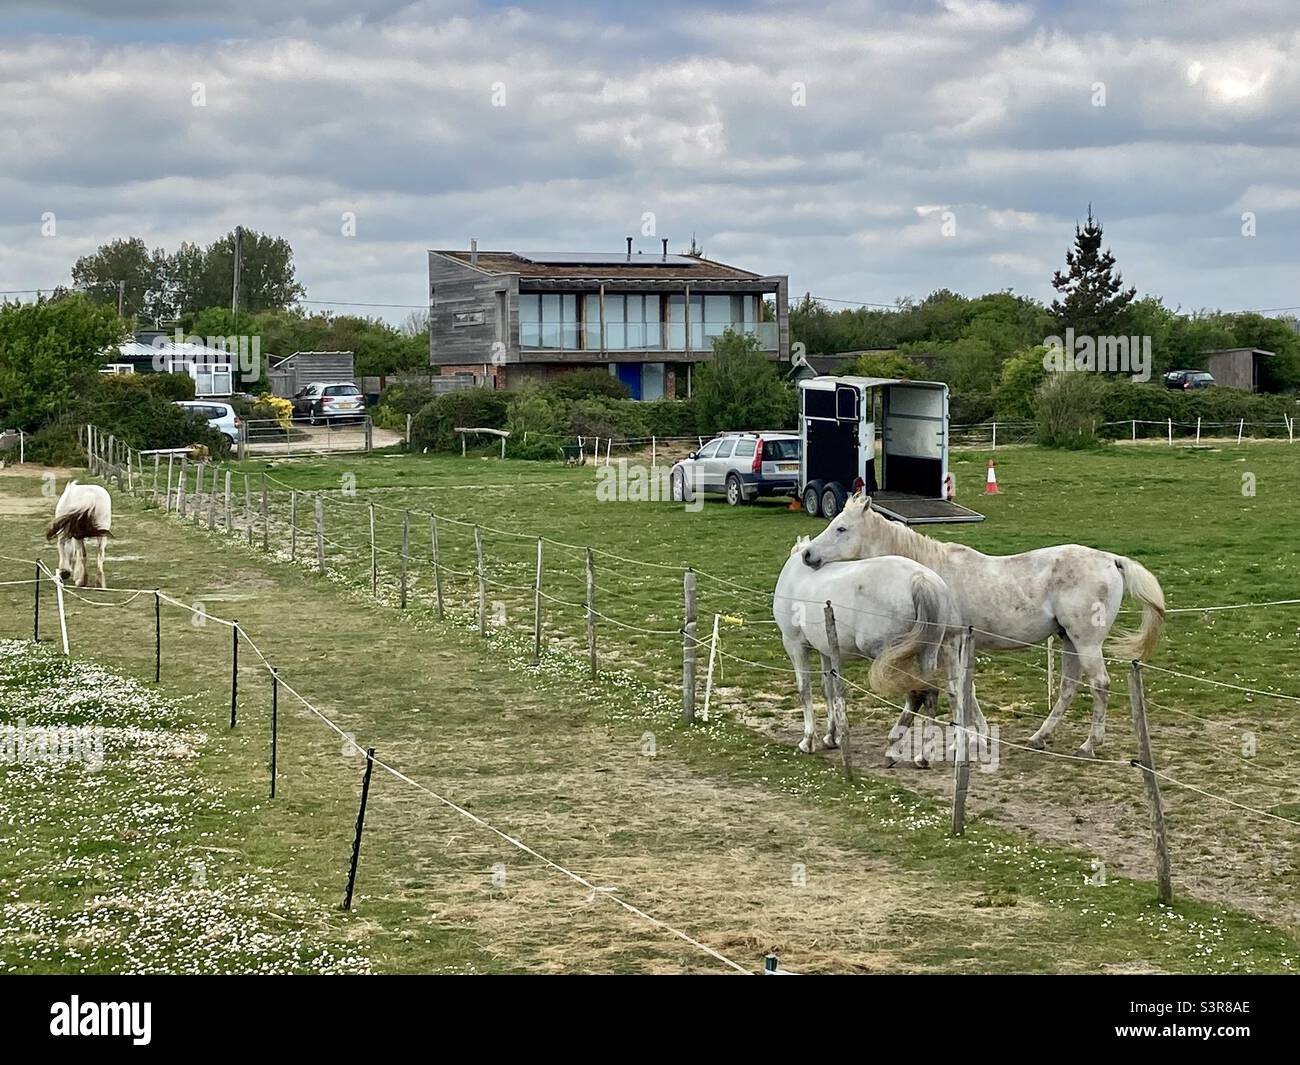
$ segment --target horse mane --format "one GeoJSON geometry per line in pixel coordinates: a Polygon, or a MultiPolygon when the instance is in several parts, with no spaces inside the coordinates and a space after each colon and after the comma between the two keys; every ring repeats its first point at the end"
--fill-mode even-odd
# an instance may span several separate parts
{"type": "Polygon", "coordinates": [[[65,514],[54,520],[46,530],[46,541],[57,538],[68,539],[91,539],[99,537],[111,537],[111,531],[98,527],[91,508],[86,508],[65,514]]]}
{"type": "Polygon", "coordinates": [[[872,532],[885,549],[884,553],[904,556],[932,569],[937,569],[947,558],[947,544],[924,535],[899,522],[891,521],[867,507],[866,518],[876,524],[872,532]]]}

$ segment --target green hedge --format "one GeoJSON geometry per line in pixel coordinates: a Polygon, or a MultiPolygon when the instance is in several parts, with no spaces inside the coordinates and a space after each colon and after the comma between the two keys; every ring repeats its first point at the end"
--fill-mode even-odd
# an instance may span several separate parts
{"type": "Polygon", "coordinates": [[[194,382],[185,374],[102,375],[76,406],[41,427],[30,439],[27,450],[34,461],[58,465],[84,464],[85,456],[79,436],[82,425],[93,424],[106,436],[111,435],[134,449],[171,448],[199,444],[207,446],[213,455],[226,455],[230,445],[223,434],[209,427],[205,418],[176,405],[174,400],[193,398],[194,382]]]}
{"type": "Polygon", "coordinates": [[[1199,416],[1205,426],[1234,426],[1243,418],[1249,427],[1252,423],[1264,423],[1253,434],[1286,435],[1283,415],[1293,417],[1298,413],[1294,396],[1255,394],[1229,388],[1213,388],[1191,391],[1168,389],[1157,383],[1140,384],[1121,380],[1105,380],[1100,394],[1099,421],[1119,424],[1101,426],[1097,433],[1103,437],[1116,438],[1130,435],[1132,420],[1194,424],[1199,416]]]}
{"type": "Polygon", "coordinates": [[[412,448],[416,450],[450,451],[460,449],[460,439],[454,430],[457,426],[505,429],[509,394],[485,388],[474,388],[440,395],[421,408],[412,423],[412,448]]]}

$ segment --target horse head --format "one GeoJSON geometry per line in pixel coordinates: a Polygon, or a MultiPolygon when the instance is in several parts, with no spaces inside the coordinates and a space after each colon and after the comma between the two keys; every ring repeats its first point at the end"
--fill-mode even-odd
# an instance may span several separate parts
{"type": "Polygon", "coordinates": [[[871,517],[870,508],[872,498],[859,492],[849,498],[841,512],[833,518],[822,532],[805,545],[802,555],[805,564],[815,569],[828,562],[859,559],[869,556],[867,524],[871,517]]]}

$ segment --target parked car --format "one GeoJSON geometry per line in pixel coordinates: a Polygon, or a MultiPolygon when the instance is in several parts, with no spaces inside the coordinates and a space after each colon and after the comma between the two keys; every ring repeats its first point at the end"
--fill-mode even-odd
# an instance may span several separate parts
{"type": "Polygon", "coordinates": [[[1188,390],[1212,387],[1216,384],[1213,375],[1206,371],[1186,370],[1173,370],[1164,375],[1164,383],[1167,388],[1188,390]]]}
{"type": "Polygon", "coordinates": [[[229,403],[206,400],[196,400],[192,401],[174,401],[176,405],[208,420],[208,426],[224,434],[233,446],[237,445],[240,434],[241,420],[229,403]]]}
{"type": "Polygon", "coordinates": [[[360,389],[353,382],[315,382],[306,386],[292,397],[294,419],[308,421],[310,425],[337,420],[364,420],[366,412],[365,401],[360,389]]]}
{"type": "Polygon", "coordinates": [[[765,496],[790,495],[798,490],[800,462],[800,441],[797,433],[768,431],[723,433],[675,465],[670,472],[671,495],[674,501],[690,501],[697,487],[707,493],[724,493],[728,503],[733,506],[765,496]]]}

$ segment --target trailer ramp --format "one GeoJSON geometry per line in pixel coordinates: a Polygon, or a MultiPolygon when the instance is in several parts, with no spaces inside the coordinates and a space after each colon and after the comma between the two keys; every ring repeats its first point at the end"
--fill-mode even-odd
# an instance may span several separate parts
{"type": "Polygon", "coordinates": [[[872,494],[872,507],[890,519],[909,525],[937,523],[978,522],[984,520],[984,515],[951,501],[911,494],[885,491],[872,494]]]}

